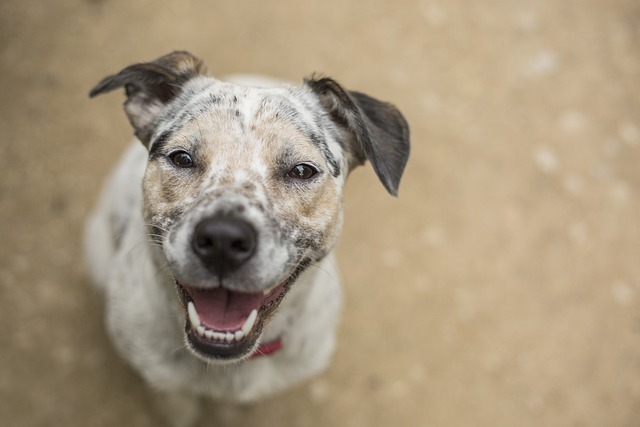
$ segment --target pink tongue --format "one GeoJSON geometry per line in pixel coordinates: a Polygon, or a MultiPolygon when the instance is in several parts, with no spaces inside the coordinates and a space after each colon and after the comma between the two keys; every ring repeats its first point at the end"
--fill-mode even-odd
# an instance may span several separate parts
{"type": "Polygon", "coordinates": [[[208,328],[219,331],[231,331],[239,329],[244,323],[253,309],[259,309],[263,298],[262,293],[245,293],[230,291],[223,288],[217,288],[210,290],[203,290],[189,287],[188,292],[192,299],[197,312],[203,325],[208,328]]]}

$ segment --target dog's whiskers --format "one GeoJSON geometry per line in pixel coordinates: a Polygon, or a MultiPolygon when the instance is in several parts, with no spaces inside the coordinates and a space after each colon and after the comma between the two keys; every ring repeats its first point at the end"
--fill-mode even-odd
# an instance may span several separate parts
{"type": "MultiPolygon", "coordinates": [[[[317,263],[312,263],[308,266],[310,267],[314,267],[323,272],[332,279],[335,280],[337,280],[337,278],[328,270],[317,263]]],[[[332,266],[335,270],[335,265],[336,264],[332,263],[332,266]]]]}
{"type": "Polygon", "coordinates": [[[149,243],[145,238],[145,236],[142,236],[129,250],[128,255],[132,257],[133,253],[139,249],[148,249],[147,243],[148,244],[149,243]]]}
{"type": "Polygon", "coordinates": [[[174,349],[171,353],[173,355],[174,355],[179,352],[183,351],[188,350],[188,345],[186,342],[182,342],[184,343],[180,346],[174,349]]]}
{"type": "Polygon", "coordinates": [[[164,236],[159,234],[149,233],[145,233],[129,251],[129,255],[132,255],[134,251],[135,251],[141,247],[145,247],[145,244],[151,247],[163,248],[163,242],[164,236]]]}
{"type": "Polygon", "coordinates": [[[144,250],[148,250],[147,251],[152,247],[156,247],[161,248],[161,245],[158,244],[153,242],[148,241],[143,238],[130,248],[129,253],[128,251],[128,256],[134,256],[134,253],[145,253],[140,251],[144,250]]]}
{"type": "Polygon", "coordinates": [[[154,228],[159,230],[165,233],[168,233],[169,231],[169,230],[159,225],[145,222],[144,225],[145,227],[154,228]]]}

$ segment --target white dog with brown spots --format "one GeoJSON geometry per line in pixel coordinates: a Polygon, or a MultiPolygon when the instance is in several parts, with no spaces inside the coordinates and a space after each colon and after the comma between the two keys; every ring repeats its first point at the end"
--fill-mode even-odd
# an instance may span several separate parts
{"type": "Polygon", "coordinates": [[[113,173],[87,226],[86,243],[92,278],[105,293],[107,329],[119,353],[145,378],[159,396],[159,407],[171,425],[189,426],[198,418],[199,396],[244,403],[271,394],[315,375],[327,365],[334,346],[334,336],[341,303],[340,285],[331,255],[341,230],[343,185],[351,169],[369,160],[385,188],[395,196],[409,153],[409,129],[398,109],[361,93],[347,91],[330,78],[311,78],[299,86],[263,84],[266,80],[241,84],[220,81],[206,75],[203,63],[187,52],[174,52],[151,62],[132,65],[100,82],[90,93],[94,96],[123,87],[127,97],[124,108],[137,138],[113,173]]]}

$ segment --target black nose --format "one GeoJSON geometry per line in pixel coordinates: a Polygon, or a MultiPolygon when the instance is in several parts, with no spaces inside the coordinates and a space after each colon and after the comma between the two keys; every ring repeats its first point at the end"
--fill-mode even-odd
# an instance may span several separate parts
{"type": "Polygon", "coordinates": [[[207,269],[221,277],[236,270],[254,254],[257,242],[257,236],[254,228],[247,222],[238,218],[217,216],[204,219],[196,226],[192,242],[193,249],[207,269]]]}

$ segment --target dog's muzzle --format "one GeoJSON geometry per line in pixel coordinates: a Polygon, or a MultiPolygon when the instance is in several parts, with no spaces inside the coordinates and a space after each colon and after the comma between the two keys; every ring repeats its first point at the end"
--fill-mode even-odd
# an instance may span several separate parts
{"type": "MultiPolygon", "coordinates": [[[[262,351],[260,345],[263,329],[299,275],[311,263],[308,259],[299,260],[289,276],[280,283],[263,284],[269,288],[252,292],[237,289],[233,284],[235,279],[249,263],[256,252],[259,238],[255,227],[243,218],[226,215],[216,215],[202,219],[196,226],[190,241],[194,255],[211,275],[214,286],[193,285],[176,275],[175,280],[185,312],[185,332],[189,348],[199,357],[209,361],[232,362],[248,358],[262,351]]],[[[255,288],[260,289],[260,284],[256,284],[255,288]]]]}

